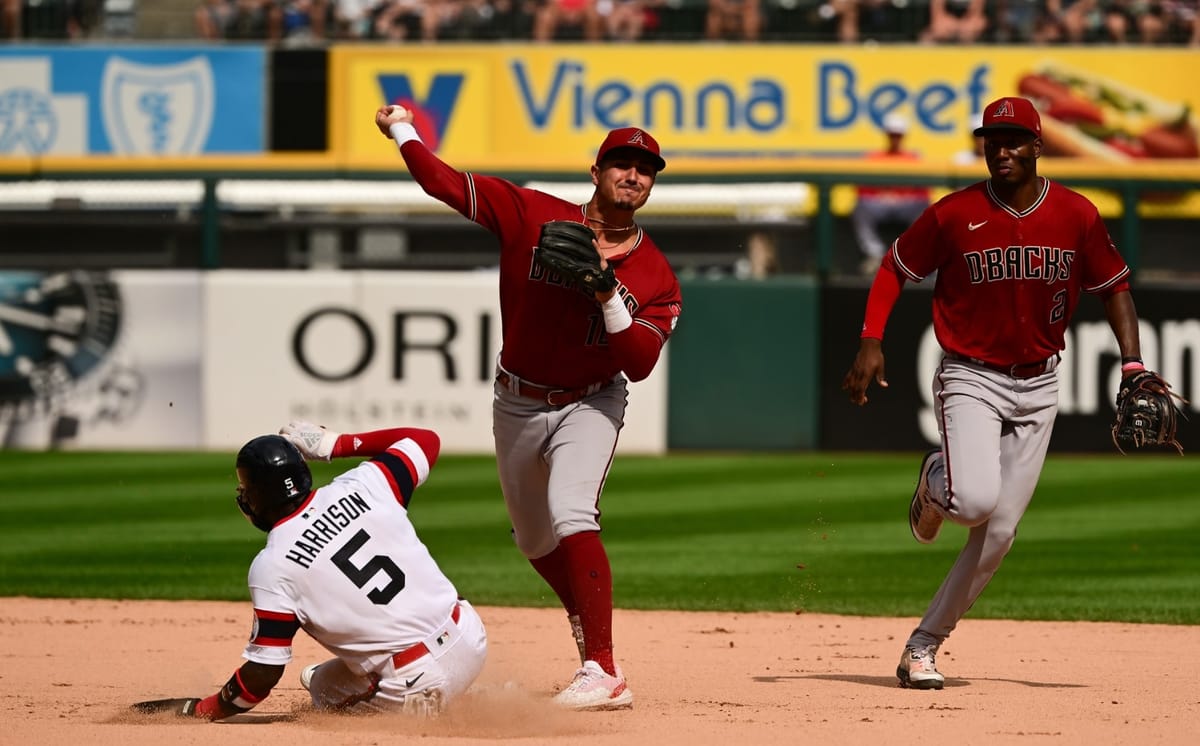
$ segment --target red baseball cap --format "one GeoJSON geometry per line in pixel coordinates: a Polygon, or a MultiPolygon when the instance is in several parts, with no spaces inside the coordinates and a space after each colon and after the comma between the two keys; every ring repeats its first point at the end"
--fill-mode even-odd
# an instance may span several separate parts
{"type": "Polygon", "coordinates": [[[1030,100],[1019,97],[1004,97],[987,104],[982,115],[982,124],[974,130],[974,135],[978,137],[994,131],[1007,130],[1024,130],[1040,138],[1042,134],[1040,116],[1030,100]]]}
{"type": "Polygon", "coordinates": [[[657,170],[661,171],[665,169],[666,163],[662,157],[659,145],[655,139],[647,132],[639,128],[631,127],[612,129],[608,134],[598,150],[596,158],[596,164],[601,163],[611,151],[625,148],[640,150],[653,156],[657,170]]]}

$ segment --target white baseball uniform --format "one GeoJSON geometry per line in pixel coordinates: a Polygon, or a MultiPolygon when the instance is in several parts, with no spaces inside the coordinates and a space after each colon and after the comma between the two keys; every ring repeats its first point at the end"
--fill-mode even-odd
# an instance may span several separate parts
{"type": "Polygon", "coordinates": [[[431,460],[416,441],[407,437],[313,492],[297,511],[277,523],[268,534],[267,544],[251,565],[248,581],[255,612],[254,630],[242,657],[261,664],[284,665],[292,661],[292,638],[300,628],[337,657],[317,668],[307,686],[317,707],[338,708],[436,710],[469,687],[483,667],[488,645],[482,621],[438,566],[410,523],[407,506],[413,492],[429,475],[431,460]]]}

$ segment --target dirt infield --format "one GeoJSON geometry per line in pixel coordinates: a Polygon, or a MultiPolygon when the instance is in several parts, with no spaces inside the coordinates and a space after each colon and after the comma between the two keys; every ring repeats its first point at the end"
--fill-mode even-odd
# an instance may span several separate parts
{"type": "Polygon", "coordinates": [[[240,662],[240,649],[249,632],[249,606],[241,603],[56,600],[0,598],[0,697],[6,717],[0,743],[105,746],[281,743],[290,746],[401,743],[418,737],[422,746],[445,746],[494,740],[517,745],[616,744],[889,744],[920,743],[1192,744],[1200,730],[1200,628],[1132,624],[1011,622],[967,619],[942,650],[938,665],[948,678],[943,692],[900,690],[893,673],[903,640],[916,620],[817,615],[617,611],[617,654],[636,696],[633,710],[605,713],[561,712],[546,701],[573,674],[575,650],[560,610],[480,607],[491,640],[488,664],[472,691],[436,721],[321,715],[311,712],[297,678],[303,665],[325,659],[322,650],[303,634],[297,638],[296,660],[269,699],[252,712],[221,724],[129,715],[126,705],[139,699],[212,694],[240,662]]]}

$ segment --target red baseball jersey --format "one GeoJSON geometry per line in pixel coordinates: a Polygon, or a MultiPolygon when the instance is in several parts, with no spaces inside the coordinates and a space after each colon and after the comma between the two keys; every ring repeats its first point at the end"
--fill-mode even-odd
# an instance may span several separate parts
{"type": "Polygon", "coordinates": [[[501,365],[510,372],[535,384],[574,389],[608,380],[622,371],[635,382],[649,375],[681,312],[680,285],[665,256],[639,226],[635,244],[626,254],[608,259],[618,280],[618,291],[635,322],[619,334],[607,335],[600,306],[592,294],[537,265],[533,257],[542,224],[552,220],[569,220],[584,223],[584,206],[535,190],[524,188],[500,178],[457,171],[437,158],[419,141],[409,141],[400,150],[414,179],[430,194],[497,235],[500,242],[500,300],[502,323],[501,365]]]}
{"type": "Polygon", "coordinates": [[[1043,178],[1041,193],[1032,206],[1020,213],[1003,203],[994,193],[988,180],[951,194],[930,207],[892,244],[892,258],[903,273],[916,282],[937,270],[932,319],[938,341],[944,350],[1002,366],[1044,360],[1065,348],[1064,335],[1081,293],[1103,293],[1118,289],[1130,272],[1093,204],[1081,194],[1043,178]]]}

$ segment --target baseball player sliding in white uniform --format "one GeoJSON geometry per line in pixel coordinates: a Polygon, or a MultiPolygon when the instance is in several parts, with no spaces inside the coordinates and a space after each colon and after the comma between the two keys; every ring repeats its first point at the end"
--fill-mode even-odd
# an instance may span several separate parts
{"type": "Polygon", "coordinates": [[[337,657],[302,671],[301,680],[317,708],[435,714],[472,684],[484,665],[488,643],[482,621],[436,564],[409,521],[407,508],[415,489],[426,480],[441,448],[437,434],[426,429],[400,428],[342,435],[305,422],[291,422],[276,435],[260,436],[245,444],[237,456],[238,505],[252,524],[268,533],[267,544],[252,563],[248,579],[255,619],[242,665],[219,692],[204,699],[161,700],[153,711],[168,709],[182,715],[218,720],[246,711],[265,699],[291,661],[293,637],[300,628],[337,657]],[[370,456],[316,491],[305,459],[370,456]]]}

